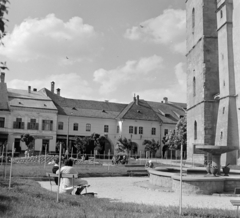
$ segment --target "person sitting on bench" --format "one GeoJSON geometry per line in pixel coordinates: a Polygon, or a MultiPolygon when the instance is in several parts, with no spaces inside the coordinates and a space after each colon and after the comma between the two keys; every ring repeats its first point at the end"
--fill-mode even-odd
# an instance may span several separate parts
{"type": "MultiPolygon", "coordinates": [[[[55,175],[56,173],[59,169],[59,158],[57,157],[56,156],[53,160],[54,165],[52,169],[52,171],[55,175]]],[[[56,177],[55,176],[54,180],[56,184],[57,186],[58,184],[58,178],[56,177]]]]}
{"type": "MultiPolygon", "coordinates": [[[[60,185],[59,193],[66,193],[75,195],[76,193],[78,196],[85,187],[83,187],[81,186],[87,185],[87,181],[83,180],[79,179],[81,178],[75,179],[74,180],[74,185],[73,182],[73,178],[61,178],[60,185]]],[[[65,166],[61,167],[60,171],[59,173],[59,169],[56,173],[57,174],[61,173],[62,174],[78,174],[78,173],[74,167],[73,169],[73,161],[72,159],[68,159],[66,160],[65,161],[65,166]]]]}

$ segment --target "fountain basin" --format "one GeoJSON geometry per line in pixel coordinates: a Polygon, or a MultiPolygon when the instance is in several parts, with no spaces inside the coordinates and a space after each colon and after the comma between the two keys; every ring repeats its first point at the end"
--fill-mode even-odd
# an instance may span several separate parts
{"type": "MultiPolygon", "coordinates": [[[[196,175],[194,172],[194,168],[183,168],[182,184],[182,193],[188,195],[210,195],[214,193],[220,193],[233,192],[236,187],[240,187],[240,172],[235,170],[234,173],[236,174],[231,174],[227,177],[223,176],[218,176],[216,177],[203,175],[207,173],[205,172],[203,167],[202,169],[196,168],[196,175]],[[191,174],[188,174],[188,170],[189,172],[191,174]]],[[[177,193],[180,192],[180,179],[179,168],[170,168],[169,172],[167,168],[162,171],[160,169],[154,170],[156,169],[148,169],[150,177],[150,184],[156,185],[167,188],[177,193]]]]}

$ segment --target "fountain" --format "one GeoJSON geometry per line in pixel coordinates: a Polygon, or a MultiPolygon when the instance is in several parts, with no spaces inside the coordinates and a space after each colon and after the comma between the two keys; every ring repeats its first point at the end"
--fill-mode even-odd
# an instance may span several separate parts
{"type": "MultiPolygon", "coordinates": [[[[185,167],[183,168],[182,185],[182,192],[189,195],[194,194],[203,194],[210,195],[214,193],[226,193],[233,192],[236,187],[240,187],[240,172],[236,170],[231,170],[230,176],[222,176],[220,164],[221,154],[236,150],[239,148],[226,146],[207,145],[197,144],[196,149],[212,154],[212,165],[218,169],[216,176],[212,175],[206,175],[206,169],[202,167],[194,167],[196,168],[185,167]]],[[[151,178],[149,180],[151,184],[156,185],[167,188],[175,193],[180,191],[180,167],[157,167],[154,169],[148,169],[149,174],[151,178]]]]}
{"type": "Polygon", "coordinates": [[[195,148],[200,150],[211,154],[212,156],[212,167],[216,167],[217,171],[217,174],[220,175],[220,169],[221,167],[220,162],[221,158],[221,154],[233,151],[238,149],[237,147],[221,146],[213,145],[209,145],[197,144],[196,143],[195,148]]]}

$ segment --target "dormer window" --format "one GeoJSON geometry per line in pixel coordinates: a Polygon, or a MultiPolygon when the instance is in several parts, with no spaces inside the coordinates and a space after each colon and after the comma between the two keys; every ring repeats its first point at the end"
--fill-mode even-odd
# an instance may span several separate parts
{"type": "Polygon", "coordinates": [[[76,107],[73,107],[72,110],[77,110],[76,107]]]}
{"type": "Polygon", "coordinates": [[[193,7],[192,12],[192,32],[194,35],[195,23],[195,10],[193,7]]]}

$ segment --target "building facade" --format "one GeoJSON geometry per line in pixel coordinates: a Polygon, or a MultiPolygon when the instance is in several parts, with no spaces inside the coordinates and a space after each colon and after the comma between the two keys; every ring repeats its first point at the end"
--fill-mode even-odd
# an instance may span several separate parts
{"type": "MultiPolygon", "coordinates": [[[[20,139],[21,135],[26,133],[35,136],[35,151],[44,152],[56,152],[56,146],[57,142],[62,142],[69,148],[69,152],[77,153],[74,144],[74,139],[77,137],[89,136],[95,133],[106,136],[110,144],[105,145],[104,154],[114,153],[117,141],[120,137],[129,139],[137,145],[137,155],[145,153],[143,142],[145,139],[158,141],[161,143],[163,136],[167,134],[174,129],[178,120],[185,115],[186,104],[170,102],[165,98],[164,102],[150,102],[139,98],[139,96],[133,98],[133,101],[128,104],[124,104],[105,101],[100,101],[73,99],[65,98],[60,95],[60,88],[55,93],[55,83],[52,81],[50,90],[44,88],[38,91],[29,87],[25,90],[19,90],[7,88],[4,78],[0,85],[2,91],[4,88],[5,97],[2,96],[0,115],[0,139],[8,144],[8,150],[10,150],[13,142],[17,152],[26,150],[26,145],[20,139]],[[5,121],[1,125],[1,119],[5,121]]],[[[158,151],[158,157],[162,153],[158,151]]]]}
{"type": "MultiPolygon", "coordinates": [[[[239,35],[239,6],[239,2],[231,0],[186,0],[187,22],[187,91],[187,109],[188,159],[201,162],[203,161],[204,155],[199,153],[194,147],[194,144],[216,145],[223,146],[235,146],[239,147],[239,98],[238,94],[240,90],[238,81],[239,73],[239,40],[236,40],[239,35]]],[[[238,151],[234,151],[222,155],[221,161],[223,165],[229,163],[233,164],[237,162],[238,156],[238,151]]]]}

